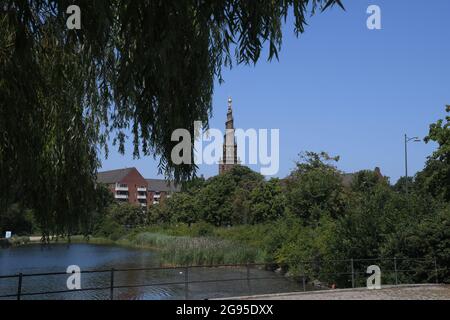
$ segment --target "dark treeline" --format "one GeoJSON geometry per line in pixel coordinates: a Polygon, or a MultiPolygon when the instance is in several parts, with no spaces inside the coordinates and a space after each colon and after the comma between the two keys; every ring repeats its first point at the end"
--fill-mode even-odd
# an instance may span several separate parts
{"type": "MultiPolygon", "coordinates": [[[[293,274],[306,272],[313,273],[315,277],[345,286],[348,276],[319,276],[317,265],[321,265],[320,272],[342,270],[348,273],[348,265],[337,265],[326,260],[353,259],[398,258],[398,270],[411,269],[410,273],[399,275],[401,281],[435,281],[435,274],[428,271],[439,267],[439,281],[449,281],[450,249],[450,162],[450,120],[448,116],[430,126],[430,133],[424,140],[436,142],[438,146],[435,152],[429,156],[424,169],[412,177],[400,179],[393,185],[376,171],[361,171],[354,174],[350,182],[344,183],[343,174],[337,169],[338,157],[332,157],[325,153],[306,152],[301,154],[294,170],[284,179],[265,180],[263,176],[243,166],[237,166],[227,173],[207,179],[195,178],[183,185],[183,191],[175,194],[160,205],[152,205],[147,212],[135,205],[114,203],[111,195],[105,186],[97,185],[94,196],[97,206],[90,211],[88,234],[117,240],[125,238],[134,239],[140,232],[164,234],[179,236],[221,238],[259,250],[261,260],[286,265],[293,274]],[[310,264],[304,265],[304,261],[316,261],[315,267],[310,264]],[[412,261],[406,259],[425,259],[422,263],[412,261]]],[[[39,232],[39,224],[34,221],[33,210],[23,208],[20,204],[13,204],[2,218],[1,230],[10,229],[22,234],[39,232]]],[[[385,269],[393,269],[392,260],[383,264],[385,269]]],[[[73,227],[76,232],[84,229],[73,227]]]]}
{"type": "MultiPolygon", "coordinates": [[[[450,121],[449,116],[431,125],[426,142],[432,141],[438,144],[437,150],[429,156],[424,169],[408,179],[402,178],[394,185],[374,171],[361,171],[354,174],[350,184],[343,184],[343,175],[336,167],[338,157],[331,157],[325,153],[306,152],[302,154],[294,169],[286,179],[264,180],[262,176],[245,167],[235,167],[231,172],[208,179],[197,179],[184,186],[184,192],[176,194],[161,206],[151,207],[149,221],[158,224],[186,224],[207,223],[216,227],[233,226],[227,234],[227,227],[221,231],[221,235],[262,248],[267,254],[266,260],[285,263],[294,269],[302,267],[300,261],[315,261],[358,258],[398,258],[398,269],[414,268],[407,278],[410,281],[431,281],[435,274],[427,273],[423,270],[434,270],[434,259],[443,270],[440,274],[441,280],[449,281],[450,251],[450,121]],[[417,261],[408,261],[403,258],[426,259],[426,263],[418,265],[417,261]]],[[[389,268],[393,269],[392,260],[389,268]]]]}

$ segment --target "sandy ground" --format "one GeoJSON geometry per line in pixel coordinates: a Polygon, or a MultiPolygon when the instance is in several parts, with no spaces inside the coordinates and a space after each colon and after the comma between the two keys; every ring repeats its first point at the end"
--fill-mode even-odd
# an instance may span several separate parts
{"type": "Polygon", "coordinates": [[[443,285],[425,284],[423,285],[411,285],[389,286],[383,287],[379,290],[370,290],[366,288],[348,289],[332,290],[309,292],[300,292],[277,294],[272,294],[231,298],[229,299],[248,300],[450,300],[450,285],[443,285]]]}

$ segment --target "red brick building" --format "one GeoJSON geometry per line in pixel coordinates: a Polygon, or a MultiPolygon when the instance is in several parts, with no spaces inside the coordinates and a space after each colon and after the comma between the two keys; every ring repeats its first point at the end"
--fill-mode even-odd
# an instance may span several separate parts
{"type": "Polygon", "coordinates": [[[135,167],[99,172],[97,176],[97,182],[107,185],[117,201],[122,202],[127,202],[135,204],[139,204],[144,207],[154,204],[159,204],[171,195],[172,193],[180,191],[180,187],[171,182],[169,184],[167,181],[160,179],[145,179],[135,167]]]}
{"type": "Polygon", "coordinates": [[[176,185],[172,182],[167,182],[166,180],[158,179],[147,179],[147,191],[149,202],[149,204],[158,204],[162,202],[176,192],[179,192],[181,189],[180,185],[176,185]]]}

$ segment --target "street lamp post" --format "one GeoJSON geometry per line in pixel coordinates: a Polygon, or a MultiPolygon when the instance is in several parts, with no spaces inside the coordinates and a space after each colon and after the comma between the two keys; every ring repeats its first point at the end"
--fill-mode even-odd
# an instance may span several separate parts
{"type": "Polygon", "coordinates": [[[405,160],[405,190],[407,194],[408,192],[408,155],[407,146],[408,142],[420,142],[420,138],[416,137],[409,138],[406,133],[404,136],[405,160]]]}

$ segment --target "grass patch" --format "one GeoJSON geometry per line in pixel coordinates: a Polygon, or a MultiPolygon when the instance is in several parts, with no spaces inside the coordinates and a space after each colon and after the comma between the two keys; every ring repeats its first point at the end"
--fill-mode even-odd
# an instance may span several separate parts
{"type": "Polygon", "coordinates": [[[261,261],[262,255],[260,250],[231,241],[212,237],[201,237],[177,236],[160,233],[148,232],[134,233],[126,241],[138,247],[151,248],[157,249],[160,254],[161,262],[166,265],[202,265],[225,264],[235,264],[261,261]]]}

